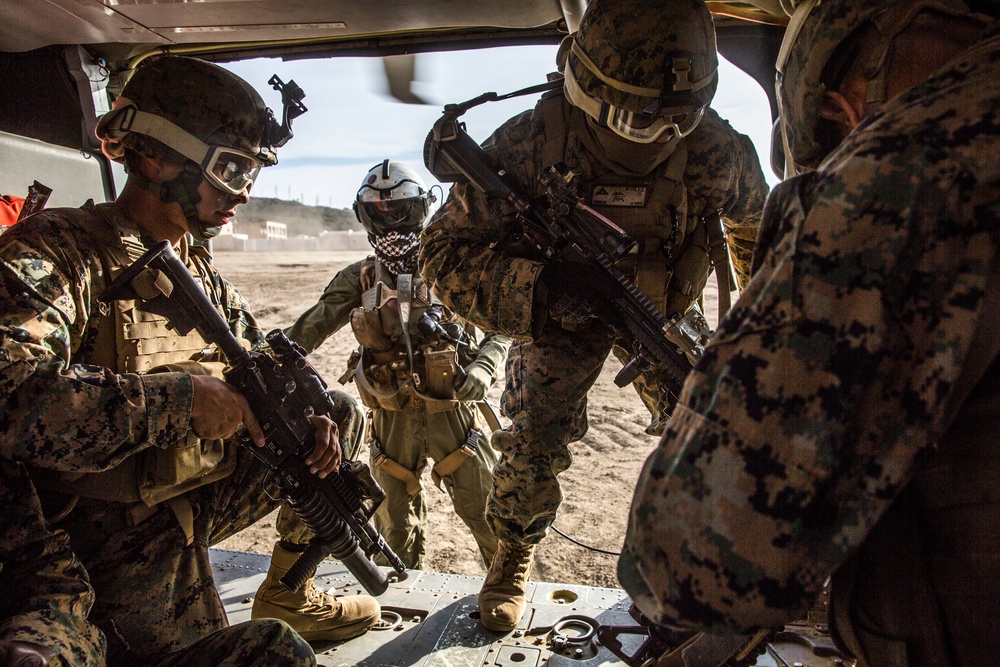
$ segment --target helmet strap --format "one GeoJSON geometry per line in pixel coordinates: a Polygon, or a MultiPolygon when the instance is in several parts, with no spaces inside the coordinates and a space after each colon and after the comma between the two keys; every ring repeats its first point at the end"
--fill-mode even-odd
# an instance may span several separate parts
{"type": "Polygon", "coordinates": [[[181,173],[176,177],[162,183],[154,183],[141,174],[138,169],[129,170],[129,177],[135,180],[140,187],[158,196],[162,203],[176,203],[180,206],[188,224],[188,228],[193,237],[199,241],[205,241],[217,235],[220,230],[216,227],[204,224],[198,217],[196,206],[200,201],[201,197],[197,190],[202,178],[200,167],[192,161],[187,161],[181,173]]]}

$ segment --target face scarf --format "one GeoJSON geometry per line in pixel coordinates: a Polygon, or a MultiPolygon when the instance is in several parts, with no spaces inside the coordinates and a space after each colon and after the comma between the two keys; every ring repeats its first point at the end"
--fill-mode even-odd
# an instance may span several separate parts
{"type": "Polygon", "coordinates": [[[404,233],[391,231],[381,235],[369,235],[369,240],[375,251],[376,256],[389,272],[396,276],[403,274],[415,274],[417,270],[419,239],[419,231],[404,233]]]}
{"type": "Polygon", "coordinates": [[[603,165],[614,173],[625,176],[645,176],[670,157],[682,139],[674,136],[669,142],[642,144],[628,140],[609,129],[597,126],[595,121],[581,111],[575,108],[571,118],[577,121],[573,124],[585,148],[603,165]]]}

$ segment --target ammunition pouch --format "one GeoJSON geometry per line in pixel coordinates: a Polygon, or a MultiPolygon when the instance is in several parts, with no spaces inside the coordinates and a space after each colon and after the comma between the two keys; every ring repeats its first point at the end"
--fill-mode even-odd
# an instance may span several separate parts
{"type": "Polygon", "coordinates": [[[454,399],[454,381],[460,368],[455,347],[451,344],[430,346],[421,351],[424,361],[424,372],[420,378],[421,388],[417,388],[409,371],[409,364],[403,351],[388,353],[363,349],[356,359],[352,354],[353,374],[349,371],[344,376],[352,375],[363,403],[367,408],[395,411],[418,408],[433,413],[456,409],[461,403],[454,399]]]}
{"type": "MultiPolygon", "coordinates": [[[[39,488],[72,496],[131,505],[126,511],[129,525],[135,525],[152,515],[160,503],[167,503],[178,517],[190,544],[193,537],[193,518],[184,518],[191,513],[190,506],[179,498],[188,492],[228,477],[236,467],[237,460],[235,446],[221,439],[201,440],[190,429],[181,440],[166,448],[150,447],[124,461],[114,468],[98,473],[57,473],[35,469],[32,474],[39,488]]],[[[222,363],[215,362],[180,361],[155,368],[149,372],[188,372],[192,374],[221,376],[222,363]]]]}
{"type": "Polygon", "coordinates": [[[377,311],[366,307],[353,308],[350,314],[350,325],[359,343],[365,348],[376,351],[388,351],[394,348],[394,342],[384,331],[377,311]]]}

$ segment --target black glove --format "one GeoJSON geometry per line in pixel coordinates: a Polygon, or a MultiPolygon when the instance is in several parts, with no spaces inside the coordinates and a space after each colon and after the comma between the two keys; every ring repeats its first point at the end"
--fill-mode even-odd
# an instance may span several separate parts
{"type": "Polygon", "coordinates": [[[533,318],[533,332],[540,333],[546,320],[550,317],[558,321],[563,328],[569,330],[576,330],[587,327],[598,315],[599,305],[602,301],[599,276],[593,267],[586,264],[574,262],[555,262],[544,267],[539,279],[533,318]]]}

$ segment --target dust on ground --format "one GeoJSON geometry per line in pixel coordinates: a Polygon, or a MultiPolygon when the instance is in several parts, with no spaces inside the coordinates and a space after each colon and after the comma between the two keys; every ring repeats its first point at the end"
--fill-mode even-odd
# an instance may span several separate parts
{"type": "MultiPolygon", "coordinates": [[[[559,477],[564,498],[554,527],[581,543],[604,551],[619,552],[624,537],[627,515],[635,483],[644,460],[657,444],[657,439],[644,433],[649,416],[632,388],[619,389],[612,381],[621,365],[611,356],[588,398],[589,430],[582,440],[571,445],[573,465],[559,477]]],[[[242,292],[265,331],[290,326],[301,313],[314,304],[337,271],[365,256],[364,252],[344,251],[332,252],[218,252],[214,260],[223,275],[242,292]]],[[[485,569],[470,533],[453,511],[448,494],[434,487],[427,467],[422,481],[428,506],[428,550],[425,569],[432,571],[477,576],[485,575],[485,569]]],[[[615,570],[618,558],[581,547],[552,531],[536,550],[532,580],[618,588],[615,570]]],[[[344,370],[347,358],[357,344],[349,327],[343,328],[309,357],[313,365],[332,387],[344,370]]],[[[216,546],[221,548],[269,554],[277,537],[273,514],[248,529],[216,546]]],[[[502,388],[502,377],[490,392],[489,400],[497,405],[502,388]]],[[[714,324],[715,301],[706,304],[710,322],[714,324]]],[[[357,397],[354,384],[340,387],[357,397]]],[[[360,459],[368,462],[368,449],[362,449],[360,459]]]]}

